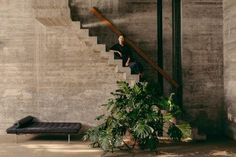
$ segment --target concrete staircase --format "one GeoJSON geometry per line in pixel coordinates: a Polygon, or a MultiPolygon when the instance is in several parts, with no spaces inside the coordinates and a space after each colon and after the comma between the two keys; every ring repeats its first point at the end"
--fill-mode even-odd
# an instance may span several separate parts
{"type": "Polygon", "coordinates": [[[71,41],[69,42],[71,48],[78,49],[81,47],[87,48],[88,54],[94,56],[94,62],[101,62],[99,61],[107,62],[107,67],[114,67],[114,72],[117,73],[116,81],[125,81],[133,85],[139,81],[139,76],[134,74],[131,75],[131,71],[129,67],[122,67],[122,60],[115,60],[113,51],[106,52],[106,46],[103,44],[97,44],[97,37],[93,36],[89,36],[89,30],[81,28],[81,22],[73,22],[70,18],[70,12],[67,0],[59,0],[55,1],[47,0],[35,0],[34,6],[36,19],[41,23],[52,31],[59,29],[63,31],[67,31],[68,34],[70,34],[71,41]],[[123,76],[121,78],[117,77],[121,75],[123,76]],[[74,38],[76,35],[77,39],[74,38]]]}
{"type": "Polygon", "coordinates": [[[122,74],[123,78],[120,80],[128,82],[129,84],[133,85],[138,82],[139,82],[139,75],[135,74],[131,74],[131,71],[129,67],[123,67],[122,64],[122,60],[114,59],[114,52],[112,51],[106,52],[106,46],[103,44],[98,44],[97,41],[97,37],[93,36],[89,36],[89,29],[85,29],[81,28],[81,26],[80,22],[76,21],[75,23],[73,20],[72,25],[73,29],[76,33],[77,37],[78,37],[79,41],[82,41],[86,47],[94,53],[100,55],[100,59],[108,61],[107,62],[107,66],[114,66],[115,68],[114,72],[122,74]]]}
{"type": "Polygon", "coordinates": [[[97,37],[89,36],[89,29],[81,29],[81,25],[80,22],[73,22],[70,18],[70,13],[67,0],[35,0],[33,7],[35,11],[35,18],[38,23],[36,26],[37,34],[37,47],[36,58],[37,83],[37,88],[40,98],[36,103],[39,107],[42,103],[41,101],[43,98],[48,105],[44,114],[40,114],[40,119],[51,120],[73,121],[77,120],[88,125],[96,125],[94,118],[103,112],[103,108],[99,108],[103,104],[111,97],[110,93],[117,89],[116,81],[126,81],[132,85],[139,81],[139,75],[131,75],[131,70],[127,67],[122,67],[122,61],[114,59],[114,52],[106,52],[105,45],[97,43],[97,37]],[[62,99],[61,105],[65,105],[61,109],[57,109],[57,113],[67,115],[62,118],[58,114],[50,115],[48,111],[53,110],[58,106],[52,101],[58,99],[62,99]],[[50,99],[47,95],[51,95],[54,99],[50,99]]]}
{"type": "Polygon", "coordinates": [[[95,117],[103,113],[104,109],[100,107],[103,104],[111,97],[110,93],[117,89],[116,81],[126,81],[133,84],[139,81],[139,76],[130,74],[130,69],[123,67],[120,60],[114,60],[112,52],[105,52],[105,45],[97,44],[97,37],[93,37],[89,36],[89,30],[80,28],[80,22],[73,22],[70,18],[70,10],[68,6],[68,0],[11,0],[9,1],[2,1],[0,8],[0,71],[1,78],[0,83],[0,134],[6,134],[5,130],[17,120],[28,115],[32,115],[44,121],[54,121],[81,122],[88,125],[96,125],[95,117]]]}
{"type": "MultiPolygon", "coordinates": [[[[100,103],[102,99],[106,101],[109,97],[110,92],[116,90],[116,81],[125,81],[132,85],[139,82],[139,75],[132,75],[129,67],[122,67],[122,60],[115,60],[113,51],[106,52],[106,46],[103,44],[98,44],[96,36],[89,36],[89,29],[83,29],[81,23],[78,21],[72,21],[70,18],[70,10],[68,6],[68,0],[34,0],[34,4],[33,7],[35,11],[35,16],[39,23],[43,25],[39,28],[41,36],[43,33],[45,37],[38,40],[43,42],[44,47],[38,47],[41,52],[46,46],[47,52],[52,55],[44,58],[45,63],[52,62],[59,62],[57,65],[61,63],[68,64],[74,63],[73,66],[80,66],[85,68],[78,68],[77,72],[65,71],[66,75],[75,75],[83,78],[84,88],[100,88],[99,84],[104,84],[104,87],[108,87],[110,89],[103,92],[106,92],[105,96],[100,99],[100,103]]],[[[206,135],[199,135],[197,128],[193,128],[192,135],[192,139],[197,140],[202,140],[206,139],[206,135]]],[[[164,138],[169,136],[167,134],[168,128],[171,124],[171,122],[166,122],[164,125],[164,131],[163,129],[164,138]]],[[[90,117],[88,122],[84,119],[88,117],[82,117],[78,118],[87,124],[92,124],[90,117]]],[[[92,111],[89,113],[98,115],[98,112],[92,111]]],[[[92,109],[97,109],[98,106],[94,105],[92,109]]],[[[86,100],[85,104],[89,104],[91,102],[86,100]]],[[[94,96],[98,97],[100,96],[95,94],[94,96]]],[[[66,76],[63,80],[67,80],[66,76]]],[[[88,96],[92,96],[91,92],[88,96]]],[[[86,108],[83,109],[86,111],[86,108]]]]}

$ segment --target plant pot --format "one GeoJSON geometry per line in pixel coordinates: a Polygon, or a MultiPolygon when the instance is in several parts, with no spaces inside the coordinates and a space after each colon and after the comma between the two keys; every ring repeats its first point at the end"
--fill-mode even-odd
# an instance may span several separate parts
{"type": "Polygon", "coordinates": [[[131,131],[126,131],[126,133],[123,138],[124,144],[130,148],[135,148],[133,147],[138,145],[138,142],[134,140],[134,139],[131,133],[129,132],[131,131]]]}

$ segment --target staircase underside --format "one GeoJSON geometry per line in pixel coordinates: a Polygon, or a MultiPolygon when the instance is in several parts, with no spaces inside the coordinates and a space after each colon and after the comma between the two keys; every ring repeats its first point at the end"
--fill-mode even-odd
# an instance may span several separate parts
{"type": "Polygon", "coordinates": [[[97,44],[97,37],[90,37],[88,29],[81,29],[80,22],[72,22],[70,18],[70,13],[67,0],[12,0],[0,6],[0,18],[5,25],[0,25],[2,32],[3,40],[1,41],[2,45],[0,49],[2,55],[0,58],[0,73],[2,78],[0,84],[0,113],[1,117],[0,122],[0,133],[4,134],[6,128],[19,119],[28,115],[32,115],[38,117],[44,121],[62,121],[81,122],[86,125],[96,125],[94,118],[104,111],[100,106],[105,103],[112,96],[109,94],[117,88],[116,81],[126,81],[133,84],[139,81],[138,75],[132,75],[129,68],[122,67],[121,60],[114,60],[114,56],[113,52],[105,52],[105,45],[97,44]],[[8,12],[7,16],[3,14],[7,8],[8,12]]]}

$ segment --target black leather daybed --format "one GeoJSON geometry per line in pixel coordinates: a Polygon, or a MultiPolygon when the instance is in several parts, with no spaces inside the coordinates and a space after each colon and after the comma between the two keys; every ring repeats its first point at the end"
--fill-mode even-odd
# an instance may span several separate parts
{"type": "Polygon", "coordinates": [[[73,134],[78,134],[81,128],[81,123],[75,123],[57,122],[42,122],[38,121],[35,117],[31,116],[28,116],[18,121],[12,126],[5,131],[9,134],[14,134],[18,135],[23,134],[64,134],[68,135],[68,143],[70,143],[70,135],[73,134]]]}

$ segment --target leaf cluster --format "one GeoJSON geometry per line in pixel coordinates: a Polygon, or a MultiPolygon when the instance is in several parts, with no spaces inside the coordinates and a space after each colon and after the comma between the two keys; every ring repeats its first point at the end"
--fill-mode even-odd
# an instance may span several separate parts
{"type": "MultiPolygon", "coordinates": [[[[158,87],[152,86],[146,82],[142,82],[138,83],[131,87],[128,83],[124,82],[117,82],[119,88],[114,92],[112,92],[113,98],[109,99],[107,103],[103,105],[107,110],[106,114],[99,116],[95,119],[103,122],[101,124],[93,128],[89,129],[85,136],[85,140],[88,139],[92,142],[92,147],[98,147],[102,148],[106,152],[110,151],[112,152],[116,149],[125,146],[129,149],[133,149],[138,145],[142,149],[148,149],[152,151],[156,151],[158,146],[158,136],[162,135],[164,122],[164,117],[162,111],[165,110],[170,116],[175,116],[181,113],[181,112],[177,105],[175,105],[172,99],[172,95],[166,98],[158,94],[158,87]],[[125,140],[127,135],[128,134],[130,139],[132,139],[132,144],[130,144],[125,140]]],[[[173,125],[169,131],[169,136],[175,140],[180,140],[182,136],[181,137],[181,133],[175,135],[175,129],[173,132],[173,125]]]]}

